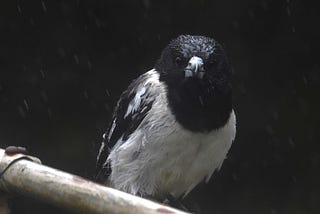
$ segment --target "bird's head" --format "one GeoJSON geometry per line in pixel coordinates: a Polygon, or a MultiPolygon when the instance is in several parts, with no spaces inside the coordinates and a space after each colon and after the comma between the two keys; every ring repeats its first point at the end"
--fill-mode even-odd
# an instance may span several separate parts
{"type": "Polygon", "coordinates": [[[167,87],[167,95],[170,107],[177,120],[186,128],[193,131],[206,131],[219,128],[226,124],[232,110],[232,94],[230,77],[231,75],[230,66],[225,53],[221,45],[212,38],[201,36],[181,35],[169,43],[162,52],[161,56],[154,69],[160,74],[160,81],[164,82],[167,87]]]}
{"type": "Polygon", "coordinates": [[[160,74],[160,79],[165,82],[170,86],[180,86],[178,85],[197,82],[199,83],[206,82],[212,85],[212,87],[217,87],[222,89],[229,85],[230,73],[230,67],[225,53],[221,45],[213,39],[208,37],[202,36],[181,35],[169,43],[162,52],[161,56],[156,65],[155,68],[160,74]]]}

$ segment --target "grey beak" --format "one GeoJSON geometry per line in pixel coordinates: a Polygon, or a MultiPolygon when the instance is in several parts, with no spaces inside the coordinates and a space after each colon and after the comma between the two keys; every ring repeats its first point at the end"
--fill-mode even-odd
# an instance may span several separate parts
{"type": "Polygon", "coordinates": [[[189,60],[187,67],[185,69],[185,77],[196,77],[200,79],[202,79],[204,75],[203,61],[200,57],[194,56],[189,60]]]}

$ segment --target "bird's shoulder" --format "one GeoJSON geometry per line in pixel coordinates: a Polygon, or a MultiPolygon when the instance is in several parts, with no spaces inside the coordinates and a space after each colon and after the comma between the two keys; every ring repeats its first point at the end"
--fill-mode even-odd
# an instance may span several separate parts
{"type": "Polygon", "coordinates": [[[137,79],[133,80],[126,90],[122,93],[117,103],[112,119],[111,123],[107,131],[103,136],[103,141],[101,145],[97,159],[97,179],[102,181],[107,177],[110,171],[107,161],[108,156],[110,152],[115,146],[119,146],[129,138],[132,133],[136,130],[151,108],[154,102],[158,95],[159,74],[153,69],[139,76],[137,79]]]}
{"type": "Polygon", "coordinates": [[[123,92],[117,104],[114,114],[112,124],[108,132],[108,136],[106,136],[109,144],[113,146],[110,142],[118,141],[120,137],[125,141],[130,135],[135,130],[152,107],[154,101],[157,97],[158,92],[157,89],[157,85],[159,82],[158,75],[154,69],[150,71],[145,73],[140,76],[131,83],[126,91],[123,92]]]}

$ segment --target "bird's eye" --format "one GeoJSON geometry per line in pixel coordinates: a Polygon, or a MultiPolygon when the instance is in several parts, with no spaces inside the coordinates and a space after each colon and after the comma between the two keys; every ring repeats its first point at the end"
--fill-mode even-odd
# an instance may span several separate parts
{"type": "Polygon", "coordinates": [[[208,68],[211,67],[215,66],[217,63],[217,61],[213,59],[211,60],[210,60],[206,63],[208,68]]]}
{"type": "Polygon", "coordinates": [[[178,66],[181,66],[183,63],[183,61],[181,57],[176,57],[175,62],[178,66]]]}

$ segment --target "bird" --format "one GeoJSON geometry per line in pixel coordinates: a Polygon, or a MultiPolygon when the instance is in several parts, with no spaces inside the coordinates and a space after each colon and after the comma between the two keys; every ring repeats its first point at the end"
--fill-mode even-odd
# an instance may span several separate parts
{"type": "Polygon", "coordinates": [[[235,138],[236,132],[236,120],[232,100],[231,67],[223,46],[213,38],[199,35],[180,35],[169,42],[163,49],[159,58],[152,69],[136,78],[121,95],[118,101],[109,127],[103,135],[103,139],[97,156],[96,167],[96,181],[119,190],[135,195],[160,201],[170,198],[183,198],[201,182],[208,182],[214,172],[219,170],[235,138]]]}

